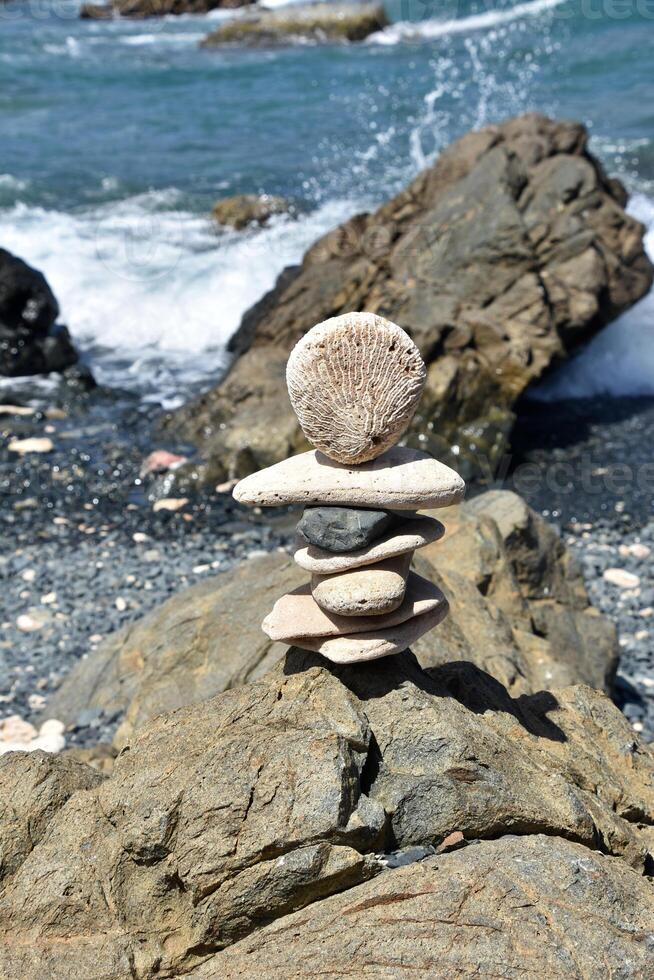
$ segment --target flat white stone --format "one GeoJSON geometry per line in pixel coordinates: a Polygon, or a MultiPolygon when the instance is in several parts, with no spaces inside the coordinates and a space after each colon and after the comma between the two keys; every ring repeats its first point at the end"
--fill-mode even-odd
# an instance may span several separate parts
{"type": "Polygon", "coordinates": [[[333,662],[342,664],[368,661],[399,653],[407,649],[423,635],[439,624],[446,616],[448,609],[447,601],[443,600],[443,605],[389,628],[329,638],[309,637],[299,637],[292,640],[294,646],[320,653],[333,662]]]}
{"type": "Polygon", "coordinates": [[[362,615],[371,615],[378,616],[391,612],[399,606],[404,599],[412,553],[407,553],[378,563],[331,575],[313,575],[311,585],[312,593],[315,600],[325,611],[348,617],[362,615]]]}
{"type": "Polygon", "coordinates": [[[272,640],[293,643],[306,646],[306,637],[320,638],[337,637],[344,634],[379,632],[432,611],[447,608],[445,596],[437,586],[412,571],[408,578],[405,600],[396,610],[381,616],[342,617],[321,609],[312,597],[309,585],[304,585],[280,598],[262,624],[262,629],[272,640]],[[303,637],[302,643],[297,639],[298,635],[303,637]]]}
{"type": "Polygon", "coordinates": [[[455,471],[423,452],[407,447],[395,446],[374,460],[355,466],[338,463],[316,450],[297,455],[249,476],[239,482],[232,492],[236,500],[248,506],[268,506],[334,504],[404,510],[444,507],[462,500],[465,489],[464,481],[455,471]]]}
{"type": "Polygon", "coordinates": [[[372,564],[391,557],[414,551],[439,539],[443,536],[445,529],[442,523],[435,519],[427,517],[410,518],[402,525],[397,526],[377,541],[363,548],[349,553],[337,554],[307,543],[298,536],[294,558],[297,564],[311,573],[320,574],[332,574],[372,564]]]}

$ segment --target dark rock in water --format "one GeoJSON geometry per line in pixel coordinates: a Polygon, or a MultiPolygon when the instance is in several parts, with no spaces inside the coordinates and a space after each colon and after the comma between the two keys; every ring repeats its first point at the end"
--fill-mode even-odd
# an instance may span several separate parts
{"type": "Polygon", "coordinates": [[[55,323],[60,310],[57,301],[44,276],[22,260],[4,249],[0,249],[0,375],[12,377],[63,371],[75,363],[78,358],[66,327],[55,323]]]}
{"type": "Polygon", "coordinates": [[[6,329],[17,329],[22,327],[28,330],[35,336],[45,336],[59,314],[59,307],[56,299],[43,275],[19,258],[0,248],[0,324],[6,329]]]}
{"type": "MultiPolygon", "coordinates": [[[[306,976],[306,971],[283,965],[271,934],[288,925],[283,943],[296,951],[302,942],[314,943],[312,962],[326,977],[349,973],[373,921],[386,937],[405,927],[411,937],[406,956],[416,957],[434,947],[446,968],[416,967],[413,976],[455,977],[463,961],[466,975],[511,977],[552,976],[597,975],[643,976],[654,919],[654,898],[644,876],[652,866],[654,757],[608,697],[583,685],[512,699],[505,688],[468,663],[424,672],[410,652],[371,664],[337,667],[319,656],[291,648],[282,662],[258,681],[158,717],[140,728],[116,759],[111,776],[75,794],[51,817],[46,833],[28,854],[18,854],[0,894],[0,976],[140,980],[153,977],[207,976],[306,976]],[[485,842],[391,872],[385,872],[384,853],[441,844],[458,831],[466,841],[485,842]],[[334,971],[320,958],[321,908],[326,916],[335,901],[339,934],[350,939],[351,957],[334,971]],[[246,939],[255,970],[222,951],[246,939]],[[496,967],[511,936],[511,970],[496,967]],[[317,930],[303,928],[294,913],[302,908],[317,930]],[[561,929],[571,933],[574,953],[560,943],[561,929]],[[524,943],[518,924],[528,917],[524,943]]],[[[0,832],[15,819],[10,805],[0,819],[0,832]]],[[[9,769],[26,765],[17,753],[6,764],[9,769]]],[[[370,945],[359,962],[371,964],[370,945]]]]}
{"type": "Polygon", "coordinates": [[[270,218],[276,215],[293,213],[293,208],[291,203],[283,197],[271,195],[241,194],[220,199],[215,205],[212,211],[212,216],[218,224],[231,227],[238,230],[254,224],[261,226],[266,224],[270,218]]]}
{"type": "Polygon", "coordinates": [[[246,313],[231,345],[237,356],[229,374],[218,386],[173,414],[167,427],[223,461],[232,476],[247,457],[253,471],[307,447],[287,397],[283,367],[295,342],[318,321],[353,310],[373,311],[396,322],[412,335],[428,365],[427,383],[408,440],[455,467],[464,478],[494,471],[508,446],[517,399],[530,384],[646,293],[654,272],[643,248],[643,226],[624,211],[625,189],[605,176],[598,161],[586,150],[587,133],[582,125],[530,114],[468,134],[444,151],[435,164],[417,177],[408,188],[372,214],[357,215],[310,247],[301,265],[283,271],[274,289],[246,313]]]}
{"type": "Polygon", "coordinates": [[[249,5],[255,0],[115,0],[106,4],[86,3],[81,6],[79,16],[83,19],[110,19],[117,16],[136,19],[146,19],[154,17],[171,15],[202,14],[215,9],[231,9],[249,5]]]}
{"type": "Polygon", "coordinates": [[[382,4],[345,3],[310,3],[301,5],[292,4],[280,10],[257,10],[251,15],[233,20],[221,25],[201,42],[201,47],[214,47],[233,44],[258,47],[286,44],[295,39],[318,41],[361,41],[371,34],[383,29],[389,22],[382,4]]]}
{"type": "Polygon", "coordinates": [[[302,517],[298,524],[297,529],[309,543],[333,552],[350,552],[366,546],[381,537],[398,519],[386,511],[361,509],[344,507],[311,507],[305,509],[302,517]]]}
{"type": "Polygon", "coordinates": [[[107,20],[112,19],[116,14],[113,7],[109,4],[83,3],[80,8],[79,13],[80,19],[107,20]]]}

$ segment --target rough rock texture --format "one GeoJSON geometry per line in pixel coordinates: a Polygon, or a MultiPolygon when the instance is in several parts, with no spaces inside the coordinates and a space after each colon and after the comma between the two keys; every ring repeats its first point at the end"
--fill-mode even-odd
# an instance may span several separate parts
{"type": "Polygon", "coordinates": [[[284,918],[217,955],[191,973],[198,980],[232,980],[236,978],[311,980],[317,976],[331,980],[345,976],[393,980],[404,976],[429,980],[451,980],[456,977],[559,980],[610,977],[638,980],[650,973],[654,940],[654,894],[650,883],[617,861],[560,838],[536,835],[525,838],[508,836],[500,840],[484,842],[389,873],[284,918]]]}
{"type": "Polygon", "coordinates": [[[501,685],[470,664],[454,664],[425,673],[410,652],[367,666],[331,668],[319,657],[293,648],[274,670],[259,681],[153,720],[118,757],[112,776],[94,788],[76,793],[51,821],[47,835],[24,860],[0,895],[0,975],[99,978],[177,977],[258,928],[329,895],[349,889],[382,871],[376,853],[418,846],[438,846],[456,831],[467,840],[543,833],[583,844],[585,861],[593,863],[593,850],[616,855],[639,873],[651,869],[654,755],[637,741],[628,722],[603,694],[582,686],[513,699],[501,685]]]}
{"type": "Polygon", "coordinates": [[[0,376],[18,376],[62,371],[76,363],[78,357],[73,347],[66,327],[55,324],[59,311],[58,303],[44,276],[21,259],[0,248],[0,376]]]}
{"type": "Polygon", "coordinates": [[[286,646],[271,641],[261,630],[260,624],[282,592],[293,590],[306,581],[306,573],[287,557],[279,553],[245,562],[225,575],[219,575],[181,592],[141,619],[110,636],[75,669],[49,704],[47,715],[75,724],[81,712],[88,708],[99,710],[111,718],[117,712],[126,714],[116,740],[119,746],[138,727],[156,714],[207,698],[259,676],[285,652],[286,646]]]}
{"type": "Polygon", "coordinates": [[[101,782],[103,777],[93,769],[74,760],[38,751],[10,753],[0,757],[0,890],[44,836],[50,822],[73,794],[79,790],[93,788],[101,782]]]}
{"type": "Polygon", "coordinates": [[[265,225],[273,216],[283,214],[292,213],[293,209],[291,203],[283,197],[264,194],[241,194],[223,198],[213,206],[212,215],[215,221],[219,224],[241,230],[250,225],[265,225]]]}
{"type": "Polygon", "coordinates": [[[281,10],[259,10],[251,16],[231,21],[221,25],[201,42],[201,47],[213,47],[231,44],[260,47],[286,44],[297,39],[310,40],[315,42],[336,41],[362,41],[369,35],[384,28],[389,23],[382,4],[336,3],[297,5],[281,10]]]}
{"type": "Polygon", "coordinates": [[[300,265],[283,271],[274,289],[246,313],[231,346],[238,358],[224,382],[173,415],[168,426],[197,444],[205,455],[222,459],[231,475],[239,477],[306,447],[284,391],[283,366],[293,346],[317,321],[352,310],[367,310],[388,317],[412,335],[429,367],[426,387],[409,438],[425,437],[418,445],[456,467],[464,478],[498,462],[513,426],[515,401],[531,382],[646,293],[652,280],[652,267],[643,250],[643,227],[623,211],[627,195],[618,180],[608,179],[586,149],[587,133],[579,123],[552,121],[532,113],[470,134],[452,145],[405,190],[374,213],[356,216],[314,244],[300,265]],[[455,460],[449,454],[451,445],[459,448],[455,460]]]}
{"type": "MultiPolygon", "coordinates": [[[[590,606],[579,569],[552,529],[515,494],[492,491],[460,507],[439,512],[448,526],[448,537],[416,554],[415,569],[446,590],[451,611],[437,631],[417,643],[413,650],[426,667],[466,659],[493,676],[515,696],[557,686],[581,682],[610,691],[617,662],[617,639],[614,625],[590,606]]],[[[259,625],[280,595],[306,583],[306,573],[287,557],[277,554],[245,563],[228,575],[220,575],[180,593],[133,625],[113,635],[77,666],[48,705],[48,715],[72,725],[86,708],[126,714],[116,740],[119,746],[140,726],[157,713],[198,701],[260,676],[285,651],[282,643],[270,643],[259,625]]]]}
{"type": "Polygon", "coordinates": [[[248,506],[281,506],[289,504],[318,505],[338,505],[414,511],[419,508],[448,506],[463,499],[466,485],[457,472],[420,450],[395,445],[374,460],[352,467],[335,462],[316,450],[306,452],[254,473],[240,481],[233,490],[234,499],[248,506]]]}
{"type": "Polygon", "coordinates": [[[307,542],[330,552],[352,552],[365,547],[378,539],[394,524],[399,523],[398,518],[386,511],[339,507],[307,507],[297,525],[297,529],[307,542]]]}
{"type": "Polygon", "coordinates": [[[414,415],[425,383],[426,369],[419,351],[405,331],[384,318],[368,313],[352,313],[329,319],[315,326],[299,340],[289,357],[286,372],[289,397],[303,432],[311,444],[332,459],[348,465],[359,464],[374,459],[398,443],[414,415]]]}
{"type": "Polygon", "coordinates": [[[581,571],[573,557],[566,550],[554,529],[511,491],[492,491],[476,498],[455,511],[439,511],[447,529],[445,538],[416,555],[415,570],[438,583],[450,600],[450,614],[436,633],[415,645],[415,652],[425,667],[460,659],[469,659],[497,678],[515,695],[544,688],[582,682],[610,692],[618,660],[617,636],[613,623],[590,606],[581,571]]]}
{"type": "Polygon", "coordinates": [[[170,15],[201,14],[216,9],[231,9],[249,5],[256,0],[114,0],[108,4],[84,3],[80,8],[80,18],[85,19],[110,19],[118,16],[127,18],[142,19],[170,15]]]}

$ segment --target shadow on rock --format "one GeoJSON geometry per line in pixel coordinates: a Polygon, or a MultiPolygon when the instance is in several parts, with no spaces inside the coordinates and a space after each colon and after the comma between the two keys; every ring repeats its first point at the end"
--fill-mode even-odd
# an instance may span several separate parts
{"type": "Polygon", "coordinates": [[[318,654],[296,647],[290,647],[283,665],[283,673],[288,676],[307,671],[315,667],[327,669],[349,690],[361,701],[380,699],[408,682],[418,689],[433,695],[438,695],[443,693],[430,677],[420,666],[414,654],[409,649],[401,654],[354,664],[337,664],[318,654]]]}
{"type": "Polygon", "coordinates": [[[556,724],[547,717],[547,713],[560,707],[558,700],[551,692],[544,691],[513,698],[502,684],[485,671],[471,663],[462,661],[448,664],[426,671],[432,680],[441,688],[445,687],[448,693],[467,708],[477,714],[483,714],[488,711],[505,712],[512,715],[530,734],[559,742],[567,741],[565,734],[556,724]]]}
{"type": "Polygon", "coordinates": [[[315,667],[326,668],[362,702],[379,699],[408,683],[432,696],[451,697],[472,712],[482,715],[489,711],[509,713],[532,735],[558,742],[566,742],[566,734],[546,715],[560,706],[554,694],[545,691],[513,698],[502,684],[488,673],[472,663],[460,661],[423,671],[413,652],[407,649],[403,654],[363,663],[340,665],[331,662],[322,656],[293,646],[287,653],[283,666],[283,673],[288,676],[304,672],[315,667]]]}

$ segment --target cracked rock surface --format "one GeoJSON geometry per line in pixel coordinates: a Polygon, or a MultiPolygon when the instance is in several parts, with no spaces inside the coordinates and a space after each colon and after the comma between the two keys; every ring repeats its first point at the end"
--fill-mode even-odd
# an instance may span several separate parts
{"type": "Polygon", "coordinates": [[[654,907],[651,884],[617,861],[562,839],[537,835],[523,838],[512,836],[485,842],[387,874],[296,913],[242,941],[208,961],[191,975],[198,980],[229,980],[244,977],[302,980],[318,976],[330,979],[348,976],[393,980],[399,977],[450,979],[456,977],[546,978],[552,980],[609,976],[640,979],[650,971],[654,934],[654,907]]]}
{"type": "MultiPolygon", "coordinates": [[[[437,866],[441,901],[454,901],[462,877],[474,883],[484,853],[494,865],[495,889],[505,873],[507,899],[491,901],[493,916],[509,930],[516,916],[533,927],[535,912],[521,911],[520,862],[533,861],[533,875],[543,878],[543,916],[563,887],[556,867],[577,867],[579,894],[607,893],[594,920],[579,916],[575,926],[590,947],[611,922],[616,935],[611,957],[641,948],[653,908],[644,902],[645,873],[651,873],[654,817],[654,755],[636,740],[629,724],[605,695],[583,686],[513,698],[500,683],[473,665],[457,663],[424,671],[410,652],[373,664],[336,668],[317,656],[294,648],[261,680],[154,719],[134,736],[118,758],[112,776],[75,793],[55,812],[30,853],[18,850],[0,891],[0,976],[113,978],[178,977],[207,963],[205,976],[224,976],[220,952],[270,926],[265,942],[295,912],[320,916],[327,897],[352,891],[352,903],[362,905],[416,870],[384,871],[383,854],[417,846],[437,847],[454,834],[487,843],[417,866],[418,881],[437,866]],[[539,834],[564,839],[539,852],[539,834]],[[493,848],[508,849],[506,861],[493,860],[493,848]],[[513,843],[493,840],[514,834],[513,843]]],[[[343,952],[357,929],[356,920],[343,918],[343,952]]],[[[52,780],[68,778],[61,759],[50,759],[52,780]]],[[[4,766],[23,765],[21,755],[9,755],[4,766]]],[[[440,934],[427,927],[430,950],[440,934]]]]}

